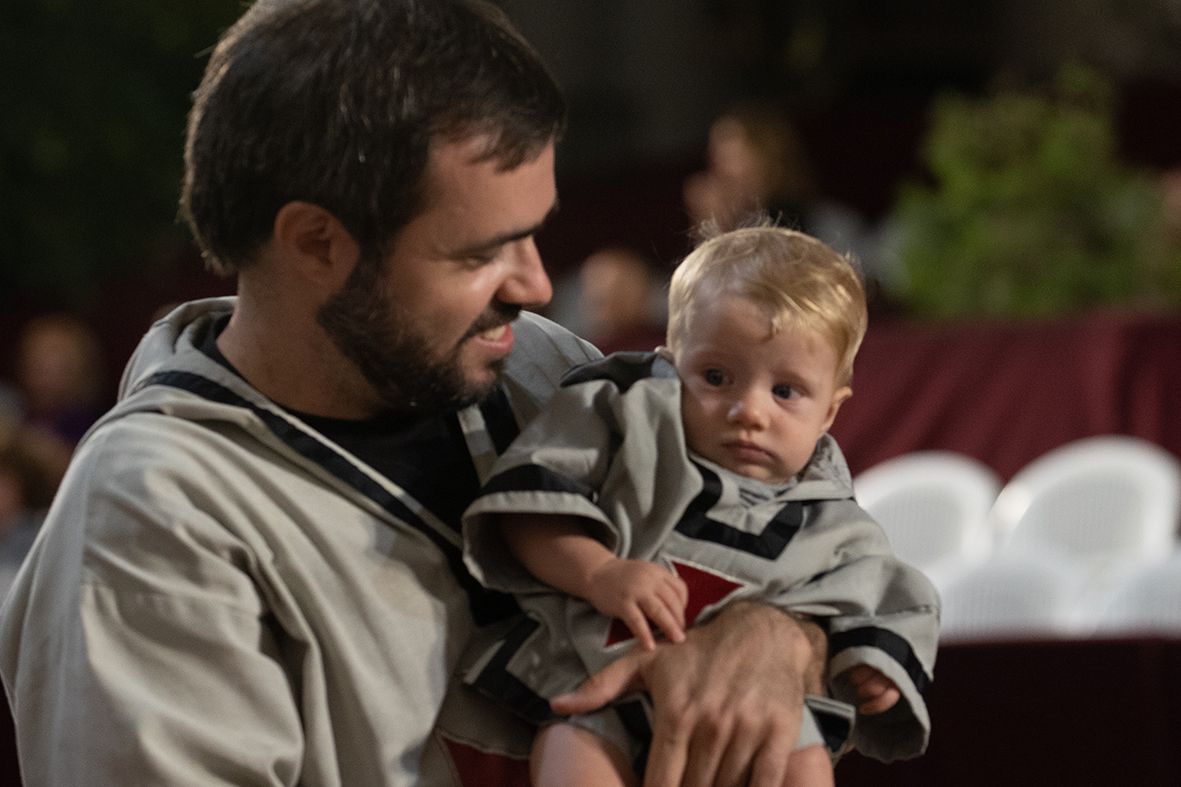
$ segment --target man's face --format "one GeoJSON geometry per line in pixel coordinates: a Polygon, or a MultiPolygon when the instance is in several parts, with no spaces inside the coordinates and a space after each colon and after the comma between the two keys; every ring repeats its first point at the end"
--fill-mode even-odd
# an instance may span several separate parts
{"type": "Polygon", "coordinates": [[[551,144],[536,159],[501,173],[495,161],[475,161],[483,142],[477,139],[433,147],[426,177],[425,209],[401,230],[383,261],[361,260],[346,285],[321,308],[318,319],[343,354],[355,363],[386,407],[435,411],[462,407],[480,400],[491,391],[514,342],[511,323],[521,308],[543,306],[553,294],[532,237],[555,205],[554,150],[551,144]]]}

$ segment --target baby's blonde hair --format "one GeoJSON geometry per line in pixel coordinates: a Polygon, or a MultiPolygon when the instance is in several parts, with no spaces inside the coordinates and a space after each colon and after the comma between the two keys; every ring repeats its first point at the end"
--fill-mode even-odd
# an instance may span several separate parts
{"type": "Polygon", "coordinates": [[[851,382],[853,362],[867,327],[866,297],[861,275],[852,261],[818,240],[802,232],[778,227],[766,221],[756,226],[740,228],[709,237],[696,247],[675,270],[670,283],[667,343],[674,357],[678,357],[693,316],[694,304],[702,299],[733,295],[751,301],[766,311],[772,334],[786,327],[818,334],[828,340],[837,354],[837,385],[847,385],[851,382]]]}

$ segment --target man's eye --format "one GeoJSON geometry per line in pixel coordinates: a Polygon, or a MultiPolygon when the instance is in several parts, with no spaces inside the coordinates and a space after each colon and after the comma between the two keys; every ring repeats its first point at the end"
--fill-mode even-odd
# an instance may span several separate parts
{"type": "Polygon", "coordinates": [[[466,257],[467,263],[473,267],[478,267],[489,264],[497,259],[503,251],[504,246],[497,246],[495,247],[488,247],[469,252],[466,257]]]}
{"type": "Polygon", "coordinates": [[[772,387],[772,394],[777,398],[786,400],[795,397],[798,393],[792,386],[784,384],[780,384],[772,387]]]}
{"type": "Polygon", "coordinates": [[[703,372],[703,377],[706,383],[713,386],[719,386],[723,384],[725,380],[724,374],[719,369],[708,369],[703,372]]]}

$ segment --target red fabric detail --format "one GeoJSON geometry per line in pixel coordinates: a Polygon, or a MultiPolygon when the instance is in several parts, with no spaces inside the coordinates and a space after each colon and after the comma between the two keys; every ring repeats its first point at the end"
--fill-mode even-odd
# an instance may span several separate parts
{"type": "Polygon", "coordinates": [[[737,590],[743,587],[743,584],[717,573],[698,567],[675,561],[670,561],[677,574],[687,585],[689,598],[686,607],[685,617],[688,626],[692,626],[697,620],[702,610],[707,607],[720,602],[737,590]]]}
{"type": "Polygon", "coordinates": [[[855,474],[891,457],[918,450],[941,449],[957,451],[978,458],[1006,479],[1043,453],[1075,439],[1102,434],[1127,434],[1147,439],[1181,457],[1181,334],[1181,315],[1097,312],[1045,321],[932,323],[901,321],[872,323],[854,366],[853,397],[843,406],[832,429],[855,474]]]}
{"type": "Polygon", "coordinates": [[[456,772],[463,787],[531,787],[528,760],[515,758],[502,754],[486,752],[446,736],[441,736],[446,745],[456,772]]]}
{"type": "Polygon", "coordinates": [[[613,618],[609,627],[608,634],[605,644],[608,647],[634,638],[631,632],[623,622],[617,618],[613,618]]]}
{"type": "MultiPolygon", "coordinates": [[[[704,608],[719,602],[744,585],[720,574],[674,560],[670,562],[676,574],[686,583],[689,597],[685,612],[685,618],[689,626],[693,625],[704,608]]],[[[620,619],[612,619],[605,645],[609,647],[617,643],[633,639],[631,632],[620,619]]]]}

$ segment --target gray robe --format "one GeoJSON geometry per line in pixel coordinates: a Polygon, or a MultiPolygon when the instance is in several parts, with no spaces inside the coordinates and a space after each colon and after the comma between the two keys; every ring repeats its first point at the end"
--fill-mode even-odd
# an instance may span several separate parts
{"type": "MultiPolygon", "coordinates": [[[[634,645],[622,624],[600,615],[589,603],[556,592],[534,579],[509,554],[490,515],[517,512],[565,513],[581,517],[595,536],[620,556],[657,562],[676,570],[691,588],[687,621],[700,623],[730,601],[752,597],[820,620],[829,634],[831,692],[836,699],[855,704],[855,693],[842,672],[861,663],[885,673],[899,688],[903,698],[886,714],[858,717],[851,739],[860,752],[885,761],[916,756],[925,750],[931,725],[922,694],[932,679],[938,627],[938,597],[927,577],[894,557],[882,529],[855,503],[848,468],[834,440],[825,435],[796,483],[778,490],[737,475],[687,452],[680,414],[680,382],[671,366],[653,353],[621,353],[577,371],[498,461],[483,494],[464,514],[465,560],[486,586],[514,593],[531,618],[498,645],[479,654],[468,673],[471,682],[532,718],[544,719],[548,706],[541,700],[569,690],[634,645]]],[[[590,721],[588,725],[620,744],[620,724],[635,736],[634,710],[624,710],[621,721],[590,721]]],[[[633,739],[625,750],[634,754],[640,745],[633,739]]]]}
{"type": "MultiPolygon", "coordinates": [[[[532,729],[453,680],[462,651],[474,641],[498,635],[514,605],[480,588],[462,568],[459,533],[415,497],[271,402],[199,349],[203,335],[232,309],[232,299],[214,299],[185,305],[151,328],[127,369],[119,403],[85,438],[0,615],[0,673],[15,717],[21,770],[27,785],[299,785],[303,787],[509,785],[525,778],[532,729]]],[[[534,414],[570,365],[598,356],[594,349],[543,318],[525,314],[516,322],[517,345],[507,364],[500,428],[512,430],[534,414]]],[[[458,414],[464,442],[482,479],[496,456],[494,432],[479,406],[458,414]]]]}

